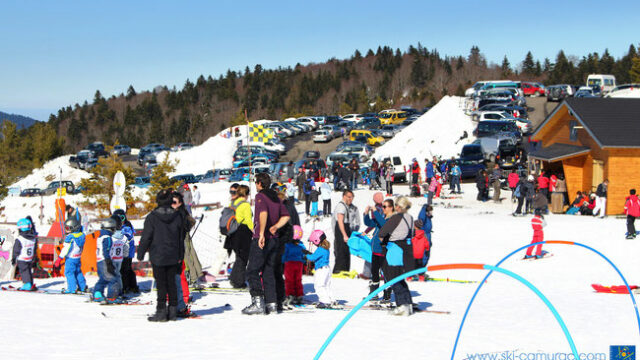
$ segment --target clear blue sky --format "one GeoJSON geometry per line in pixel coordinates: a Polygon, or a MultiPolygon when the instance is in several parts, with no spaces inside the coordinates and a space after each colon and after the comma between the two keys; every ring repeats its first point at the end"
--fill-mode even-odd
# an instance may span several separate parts
{"type": "Polygon", "coordinates": [[[215,77],[229,69],[239,70],[259,64],[266,68],[324,61],[332,57],[347,58],[358,48],[363,54],[370,48],[386,45],[404,50],[420,42],[429,49],[437,48],[441,55],[467,55],[472,45],[477,45],[488,60],[499,63],[506,54],[513,66],[520,63],[529,49],[540,60],[548,57],[553,60],[559,49],[579,57],[593,51],[603,52],[606,47],[616,59],[625,54],[630,44],[640,42],[639,17],[640,1],[603,2],[599,1],[433,1],[274,1],[53,1],[1,0],[0,8],[0,111],[23,114],[44,121],[61,107],[91,100],[97,88],[106,97],[123,92],[132,84],[137,91],[149,90],[158,85],[182,87],[187,78],[194,80],[201,74],[215,77]]]}

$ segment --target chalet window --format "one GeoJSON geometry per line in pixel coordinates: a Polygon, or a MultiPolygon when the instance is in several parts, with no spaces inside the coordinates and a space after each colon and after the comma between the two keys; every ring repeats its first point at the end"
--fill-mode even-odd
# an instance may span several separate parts
{"type": "Polygon", "coordinates": [[[576,128],[577,124],[577,121],[573,120],[572,119],[569,123],[570,133],[570,141],[577,141],[577,131],[578,129],[576,128]]]}

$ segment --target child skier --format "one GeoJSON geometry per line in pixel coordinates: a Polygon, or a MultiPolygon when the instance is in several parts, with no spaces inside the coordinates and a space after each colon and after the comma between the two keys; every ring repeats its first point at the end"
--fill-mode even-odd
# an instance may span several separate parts
{"type": "Polygon", "coordinates": [[[105,303],[110,301],[114,301],[118,295],[118,277],[116,277],[116,267],[111,256],[113,245],[113,235],[118,226],[119,218],[112,217],[105,220],[101,223],[101,228],[97,242],[96,251],[96,265],[99,278],[93,289],[92,300],[105,303]],[[106,286],[108,290],[107,297],[104,296],[104,290],[106,286]]]}
{"type": "Polygon", "coordinates": [[[626,239],[631,240],[636,238],[636,231],[634,222],[636,218],[640,217],[640,201],[637,196],[635,189],[630,189],[630,195],[626,199],[624,208],[627,216],[627,232],[626,239]]]}
{"type": "Polygon", "coordinates": [[[118,209],[112,213],[120,218],[122,226],[120,230],[127,239],[128,243],[128,252],[125,252],[120,272],[123,293],[139,293],[140,291],[138,287],[135,273],[132,268],[132,260],[136,257],[136,252],[134,237],[135,231],[132,224],[127,220],[125,211],[121,209],[118,209]]]}
{"type": "Polygon", "coordinates": [[[79,221],[74,217],[66,220],[64,224],[65,232],[67,235],[64,240],[64,245],[58,258],[54,264],[54,268],[60,268],[63,258],[65,262],[65,270],[64,274],[67,281],[67,289],[63,291],[66,293],[81,293],[87,290],[86,282],[81,269],[81,257],[85,241],[85,235],[82,231],[82,227],[79,221]]]}
{"type": "Polygon", "coordinates": [[[309,241],[313,244],[317,246],[317,248],[313,254],[307,255],[307,260],[314,263],[315,270],[314,279],[314,287],[319,299],[318,308],[330,308],[335,304],[332,298],[330,289],[331,283],[332,270],[329,265],[330,251],[329,253],[330,244],[326,238],[325,233],[321,230],[314,230],[310,236],[309,241]]]}
{"type": "MultiPolygon", "coordinates": [[[[533,230],[533,238],[532,243],[542,242],[544,239],[543,229],[546,225],[546,222],[543,217],[541,209],[536,209],[535,214],[531,221],[531,223],[533,230]]],[[[539,244],[535,246],[536,248],[536,253],[535,258],[539,259],[543,257],[542,248],[542,244],[539,244]]],[[[528,248],[524,259],[528,259],[533,258],[532,251],[533,253],[533,246],[528,248]]]]}
{"type": "Polygon", "coordinates": [[[282,263],[284,263],[285,289],[285,293],[287,297],[284,302],[284,306],[297,305],[302,304],[302,299],[304,295],[302,281],[303,267],[305,247],[300,240],[302,238],[303,234],[302,228],[298,225],[293,225],[293,242],[287,242],[282,257],[282,263]]]}
{"type": "Polygon", "coordinates": [[[329,179],[325,177],[324,181],[320,187],[321,199],[322,197],[323,203],[323,216],[326,217],[330,217],[331,215],[331,192],[332,192],[331,188],[329,184],[329,179]]]}
{"type": "Polygon", "coordinates": [[[19,234],[14,244],[12,258],[12,265],[17,265],[23,285],[19,290],[26,291],[35,291],[37,288],[33,281],[32,273],[31,272],[32,264],[36,262],[37,237],[37,233],[31,217],[27,216],[26,218],[20,219],[17,223],[19,234]]]}
{"type": "Polygon", "coordinates": [[[311,206],[311,210],[310,215],[314,220],[318,219],[318,203],[319,193],[318,188],[315,184],[311,189],[309,196],[310,196],[311,206]]]}

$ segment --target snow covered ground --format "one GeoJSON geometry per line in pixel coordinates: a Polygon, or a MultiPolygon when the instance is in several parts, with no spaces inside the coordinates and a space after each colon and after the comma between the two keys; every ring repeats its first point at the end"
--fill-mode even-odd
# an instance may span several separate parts
{"type": "MultiPolygon", "coordinates": [[[[204,318],[161,324],[148,323],[145,317],[155,306],[104,306],[88,303],[80,296],[0,292],[0,322],[6,330],[3,339],[3,354],[24,357],[66,358],[155,359],[192,359],[208,356],[227,359],[268,358],[310,359],[347,312],[318,310],[314,312],[251,317],[241,315],[240,311],[249,301],[249,295],[196,294],[193,310],[204,318]]],[[[596,255],[576,246],[547,245],[554,257],[537,261],[521,261],[522,253],[505,262],[502,266],[523,276],[541,290],[554,305],[566,323],[580,352],[608,353],[610,344],[638,344],[638,327],[629,295],[593,293],[591,283],[621,284],[619,277],[607,263],[596,255]]],[[[375,358],[407,358],[448,359],[465,309],[477,285],[439,282],[413,283],[409,284],[416,302],[423,308],[451,311],[449,315],[423,313],[407,318],[391,317],[380,311],[360,311],[342,330],[324,354],[324,359],[375,358]]],[[[566,353],[570,351],[561,329],[548,309],[528,288],[501,274],[493,274],[477,297],[461,336],[456,359],[465,359],[476,353],[499,353],[504,351],[566,353]]],[[[476,203],[474,184],[464,184],[464,199],[437,200],[434,220],[433,249],[430,264],[467,263],[494,264],[509,252],[531,240],[530,218],[511,217],[512,204],[476,203]],[[447,204],[464,206],[460,208],[445,208],[447,204]]],[[[600,250],[616,264],[631,284],[640,284],[639,242],[624,240],[624,219],[607,218],[603,220],[580,216],[548,215],[545,239],[579,241],[600,250]]],[[[207,213],[195,245],[208,267],[223,251],[217,244],[216,211],[207,213]]],[[[334,297],[353,305],[368,293],[366,280],[333,279],[334,297]]],[[[487,272],[474,270],[432,272],[431,277],[480,280],[487,272]]],[[[202,185],[203,202],[225,200],[227,184],[202,185]]],[[[357,190],[354,203],[362,210],[371,200],[373,191],[357,190]]],[[[64,286],[63,278],[36,281],[41,288],[58,289],[64,286]]],[[[306,298],[314,300],[312,277],[304,277],[306,298]]],[[[313,226],[327,230],[330,221],[304,224],[305,234],[309,234],[313,226]]],[[[425,198],[414,199],[410,213],[416,216],[425,198]]],[[[363,263],[354,257],[352,268],[360,270],[363,263]]],[[[151,279],[138,278],[143,285],[149,286],[151,279]]],[[[142,295],[153,300],[155,293],[142,295]]],[[[341,195],[334,193],[334,205],[341,195]]],[[[97,278],[89,277],[92,286],[97,278]]],[[[398,187],[404,193],[407,187],[398,187]]]]}

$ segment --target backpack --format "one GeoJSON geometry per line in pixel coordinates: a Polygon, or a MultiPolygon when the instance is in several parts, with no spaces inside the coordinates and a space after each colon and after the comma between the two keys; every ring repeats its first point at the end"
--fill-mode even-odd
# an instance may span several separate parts
{"type": "Polygon", "coordinates": [[[223,208],[219,221],[220,233],[227,236],[231,235],[236,232],[240,225],[237,221],[235,216],[237,207],[248,201],[241,201],[236,205],[232,205],[228,207],[223,208]]]}
{"type": "Polygon", "coordinates": [[[521,184],[518,184],[515,189],[514,191],[514,195],[516,198],[520,198],[521,196],[521,184]]]}
{"type": "Polygon", "coordinates": [[[306,195],[307,194],[311,192],[311,187],[309,179],[308,181],[307,179],[303,185],[303,191],[306,195]]]}

